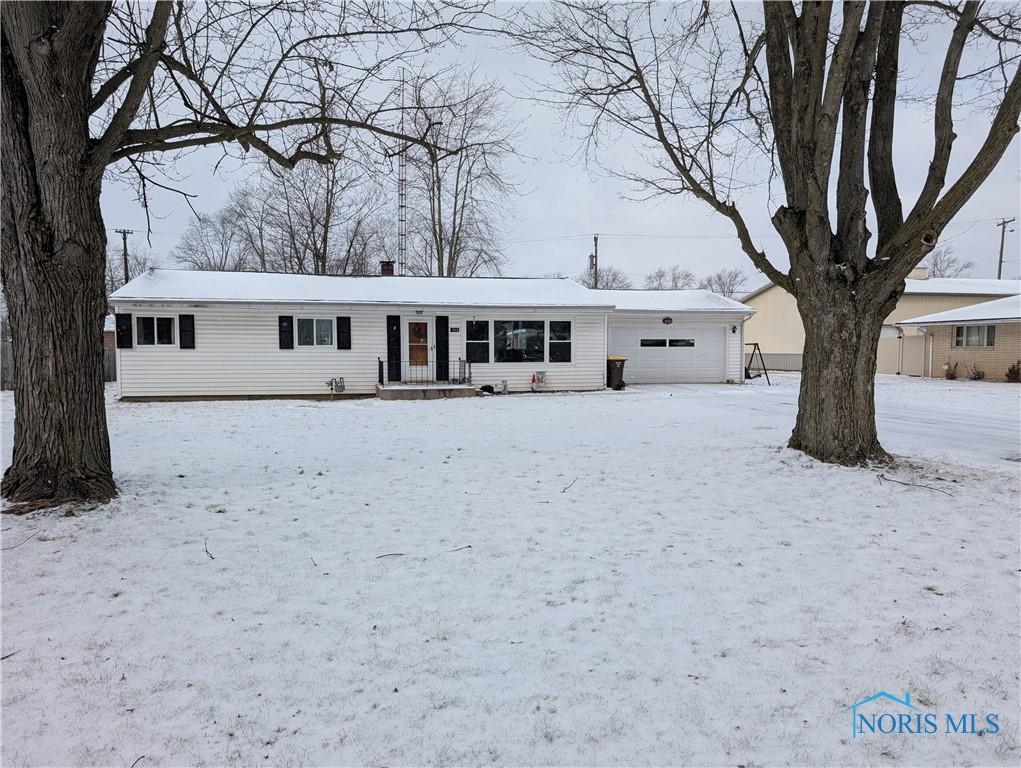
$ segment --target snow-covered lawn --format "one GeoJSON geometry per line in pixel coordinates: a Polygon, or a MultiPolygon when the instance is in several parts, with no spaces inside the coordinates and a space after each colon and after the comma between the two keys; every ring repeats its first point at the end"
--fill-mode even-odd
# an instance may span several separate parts
{"type": "MultiPolygon", "coordinates": [[[[648,387],[613,393],[498,397],[420,402],[228,402],[108,405],[120,499],[73,516],[3,517],[2,610],[2,765],[481,764],[1019,764],[1019,388],[1007,385],[879,378],[879,427],[886,447],[906,458],[896,470],[824,466],[782,447],[793,423],[798,377],[786,374],[777,385],[648,387]],[[881,689],[911,698],[924,711],[1000,713],[999,734],[852,737],[848,705],[881,689]],[[879,473],[931,489],[878,480],[879,473]]],[[[3,393],[3,464],[9,462],[13,401],[3,393]]]]}

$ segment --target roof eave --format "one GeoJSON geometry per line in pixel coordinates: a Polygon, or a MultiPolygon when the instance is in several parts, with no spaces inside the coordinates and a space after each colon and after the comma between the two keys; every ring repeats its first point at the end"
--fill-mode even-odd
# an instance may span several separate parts
{"type": "Polygon", "coordinates": [[[195,304],[260,305],[305,305],[309,304],[375,306],[459,307],[489,309],[513,308],[568,309],[585,309],[609,311],[614,310],[614,305],[602,304],[544,303],[539,304],[519,303],[497,303],[430,302],[383,300],[299,299],[234,299],[212,298],[152,297],[119,297],[111,296],[108,303],[112,306],[145,303],[195,304]]]}
{"type": "Polygon", "coordinates": [[[973,318],[929,321],[922,318],[894,323],[898,326],[927,327],[925,326],[953,326],[962,325],[991,324],[995,325],[1004,324],[1021,323],[1021,318],[973,318]]]}

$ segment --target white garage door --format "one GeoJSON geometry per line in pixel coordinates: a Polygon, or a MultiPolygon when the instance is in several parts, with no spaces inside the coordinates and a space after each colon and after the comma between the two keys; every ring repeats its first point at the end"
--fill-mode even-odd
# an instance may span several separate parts
{"type": "Polygon", "coordinates": [[[645,321],[631,321],[611,318],[609,326],[609,354],[627,357],[624,378],[627,383],[658,383],[725,382],[727,327],[721,324],[663,324],[661,319],[645,321]]]}

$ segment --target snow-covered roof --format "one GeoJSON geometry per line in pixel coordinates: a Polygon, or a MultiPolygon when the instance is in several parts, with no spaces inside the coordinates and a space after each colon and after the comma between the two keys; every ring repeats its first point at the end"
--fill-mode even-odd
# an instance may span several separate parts
{"type": "Polygon", "coordinates": [[[1021,280],[974,279],[970,278],[931,278],[923,280],[913,279],[906,280],[905,294],[944,294],[1007,296],[1021,293],[1021,280]]]}
{"type": "MultiPolygon", "coordinates": [[[[974,295],[1005,296],[1021,293],[1021,280],[974,279],[970,278],[930,278],[926,279],[906,279],[905,284],[905,294],[974,295]]],[[[773,287],[774,283],[766,283],[742,297],[746,301],[773,287]]]]}
{"type": "Polygon", "coordinates": [[[922,316],[899,322],[898,325],[931,325],[985,322],[1021,322],[1021,294],[945,311],[922,316]]]}
{"type": "Polygon", "coordinates": [[[335,303],[542,307],[585,307],[608,308],[613,302],[599,292],[594,292],[567,278],[460,278],[377,276],[352,277],[244,272],[213,272],[164,269],[151,269],[111,294],[111,302],[153,301],[249,302],[254,303],[335,303]]]}
{"type": "Polygon", "coordinates": [[[593,290],[592,293],[605,296],[607,301],[615,306],[617,311],[665,312],[733,312],[751,315],[755,310],[741,303],[706,290],[698,289],[674,290],[593,290]]]}

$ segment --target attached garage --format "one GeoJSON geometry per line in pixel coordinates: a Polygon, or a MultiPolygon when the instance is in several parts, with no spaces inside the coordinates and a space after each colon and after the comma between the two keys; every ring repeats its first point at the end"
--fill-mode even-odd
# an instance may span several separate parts
{"type": "Polygon", "coordinates": [[[628,384],[742,382],[744,372],[744,323],[755,311],[743,304],[704,290],[651,291],[624,290],[620,291],[601,291],[615,307],[608,319],[608,354],[626,357],[625,380],[628,384]]]}

